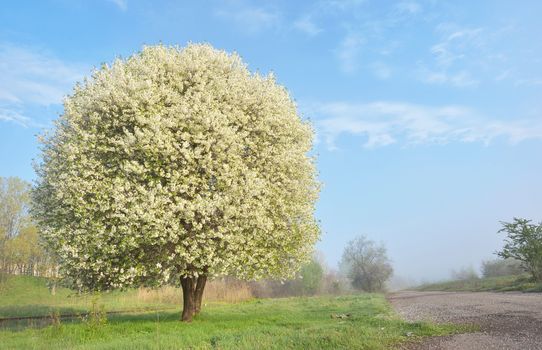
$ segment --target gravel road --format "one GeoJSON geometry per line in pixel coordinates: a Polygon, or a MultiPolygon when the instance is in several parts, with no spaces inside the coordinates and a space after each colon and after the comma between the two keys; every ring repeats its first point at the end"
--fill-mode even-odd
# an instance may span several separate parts
{"type": "Polygon", "coordinates": [[[442,337],[431,338],[419,344],[410,344],[406,349],[426,350],[431,349],[464,349],[468,350],[501,349],[516,349],[527,350],[542,349],[542,294],[466,292],[420,292],[407,291],[390,294],[388,298],[398,313],[408,321],[431,321],[439,323],[461,323],[476,324],[480,326],[480,332],[442,337]]]}

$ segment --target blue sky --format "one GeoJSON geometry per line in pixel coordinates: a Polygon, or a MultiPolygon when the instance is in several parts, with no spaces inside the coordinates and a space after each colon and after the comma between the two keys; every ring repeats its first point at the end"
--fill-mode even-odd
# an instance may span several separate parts
{"type": "Polygon", "coordinates": [[[30,181],[35,177],[31,164],[39,152],[36,136],[62,112],[61,98],[70,92],[73,84],[102,63],[132,54],[146,44],[177,44],[183,46],[188,42],[207,42],[221,49],[238,52],[254,71],[274,72],[295,98],[304,117],[311,119],[317,131],[316,153],[323,187],[317,213],[324,232],[319,246],[332,266],[339,260],[345,243],[359,233],[386,244],[399,276],[426,280],[449,276],[450,270],[470,265],[476,267],[500,247],[499,222],[517,216],[542,220],[542,42],[541,1],[440,1],[434,0],[390,1],[363,0],[281,1],[206,1],[196,2],[113,0],[3,1],[0,10],[0,176],[19,176],[30,181]]]}

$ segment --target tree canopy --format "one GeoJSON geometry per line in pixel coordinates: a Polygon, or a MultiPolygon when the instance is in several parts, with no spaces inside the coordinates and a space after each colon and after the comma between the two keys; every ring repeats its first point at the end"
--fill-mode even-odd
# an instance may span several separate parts
{"type": "Polygon", "coordinates": [[[355,289],[371,292],[384,290],[385,282],[391,277],[393,270],[384,245],[378,244],[364,236],[360,236],[348,242],[344,250],[340,265],[343,272],[355,289]]]}
{"type": "Polygon", "coordinates": [[[542,222],[538,224],[534,224],[529,220],[515,217],[513,222],[502,222],[503,228],[499,231],[506,234],[507,238],[502,249],[498,254],[502,258],[507,259],[512,258],[520,261],[524,269],[528,271],[536,281],[542,281],[542,222]]]}
{"type": "Polygon", "coordinates": [[[53,131],[42,137],[42,162],[36,167],[39,177],[34,194],[34,214],[48,246],[57,256],[63,273],[80,288],[98,290],[164,283],[179,276],[194,290],[198,277],[228,274],[247,279],[266,277],[284,278],[292,276],[309,257],[320,232],[313,213],[319,190],[314,160],[311,155],[313,131],[309,123],[301,118],[287,90],[275,82],[274,77],[251,73],[238,55],[217,50],[208,45],[192,44],[184,48],[161,46],[145,47],[141,52],[95,70],[91,77],[76,86],[73,93],[65,99],[64,110],[53,131]]]}

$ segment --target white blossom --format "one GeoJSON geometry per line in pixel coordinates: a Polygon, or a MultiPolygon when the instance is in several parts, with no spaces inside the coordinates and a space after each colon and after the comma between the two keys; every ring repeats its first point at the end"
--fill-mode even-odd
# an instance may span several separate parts
{"type": "Polygon", "coordinates": [[[55,131],[42,137],[42,160],[37,168],[39,179],[34,192],[35,205],[34,212],[48,247],[58,256],[63,272],[79,286],[92,289],[105,289],[145,284],[162,284],[171,276],[232,275],[247,279],[257,279],[265,276],[283,278],[290,276],[308,259],[319,234],[319,229],[314,217],[314,206],[319,190],[314,160],[310,155],[313,131],[309,123],[301,119],[286,89],[276,83],[274,77],[252,74],[237,55],[215,50],[211,46],[192,44],[183,49],[162,46],[146,47],[139,53],[125,60],[118,60],[95,71],[91,77],[78,85],[64,103],[64,112],[56,123],[55,131]]]}

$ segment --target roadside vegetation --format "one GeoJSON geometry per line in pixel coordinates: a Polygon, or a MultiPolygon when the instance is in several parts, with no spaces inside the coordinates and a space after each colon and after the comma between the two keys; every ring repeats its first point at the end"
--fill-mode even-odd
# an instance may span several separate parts
{"type": "Polygon", "coordinates": [[[425,291],[491,291],[502,292],[511,291],[534,292],[542,292],[542,283],[533,282],[531,278],[526,274],[515,275],[492,277],[473,278],[473,279],[447,281],[435,283],[425,284],[416,288],[416,290],[425,291]]]}
{"type": "Polygon", "coordinates": [[[472,266],[460,269],[451,273],[452,280],[425,284],[415,289],[423,291],[494,291],[503,292],[507,291],[542,292],[542,223],[535,224],[526,219],[514,218],[512,222],[502,222],[502,229],[498,232],[506,234],[503,249],[495,253],[499,258],[481,262],[481,277],[472,266]]]}

